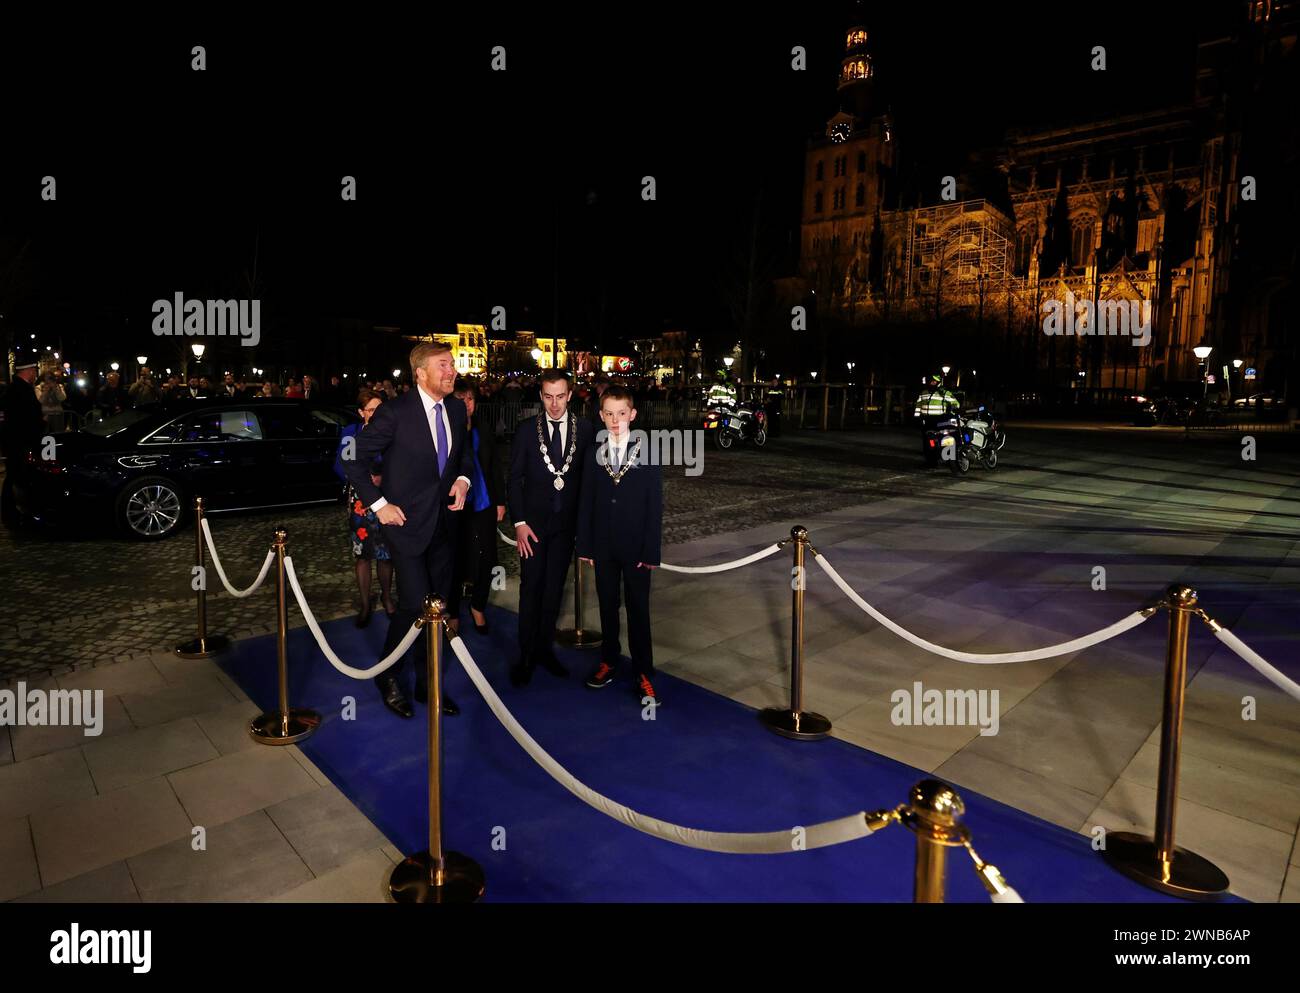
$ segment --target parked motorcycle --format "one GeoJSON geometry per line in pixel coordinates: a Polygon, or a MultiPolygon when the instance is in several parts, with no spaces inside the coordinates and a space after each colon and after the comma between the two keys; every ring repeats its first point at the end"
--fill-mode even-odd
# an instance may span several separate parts
{"type": "Polygon", "coordinates": [[[757,403],[742,402],[737,404],[716,403],[707,408],[704,417],[704,430],[711,435],[717,447],[723,450],[731,449],[736,443],[751,443],[756,447],[763,447],[767,440],[767,415],[762,405],[757,403]]]}
{"type": "Polygon", "coordinates": [[[955,476],[968,472],[973,462],[989,470],[996,468],[998,461],[998,452],[1006,443],[1005,433],[992,415],[982,406],[968,416],[960,412],[956,412],[936,425],[936,446],[940,453],[940,459],[948,464],[950,470],[955,476]]]}

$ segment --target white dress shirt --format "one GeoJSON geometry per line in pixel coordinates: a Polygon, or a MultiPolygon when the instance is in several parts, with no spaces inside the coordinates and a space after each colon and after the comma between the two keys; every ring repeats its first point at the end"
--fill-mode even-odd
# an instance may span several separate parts
{"type": "MultiPolygon", "coordinates": [[[[452,431],[445,396],[439,400],[435,400],[421,387],[416,387],[424,408],[425,417],[436,454],[437,450],[437,434],[433,419],[434,403],[441,403],[441,415],[448,444],[451,445],[452,431]]],[[[382,496],[369,507],[372,511],[377,512],[389,502],[382,496]]],[[[472,486],[472,481],[467,477],[462,475],[457,477],[457,481],[464,480],[468,486],[472,486]]]]}

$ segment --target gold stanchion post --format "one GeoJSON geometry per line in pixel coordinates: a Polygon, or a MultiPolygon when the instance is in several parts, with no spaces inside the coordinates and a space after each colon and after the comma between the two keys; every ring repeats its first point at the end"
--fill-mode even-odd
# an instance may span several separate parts
{"type": "Polygon", "coordinates": [[[966,845],[970,835],[959,819],[964,813],[964,803],[957,792],[947,784],[931,778],[915,784],[909,792],[909,804],[901,814],[900,821],[916,834],[916,859],[914,881],[914,903],[943,903],[945,898],[947,848],[966,845]]]}
{"type": "Polygon", "coordinates": [[[175,646],[175,652],[179,657],[192,660],[209,658],[229,648],[229,639],[222,635],[208,635],[207,630],[206,591],[206,577],[204,543],[202,524],[204,517],[204,497],[196,496],[194,501],[195,519],[196,565],[200,579],[196,592],[197,618],[197,637],[175,646]]]}
{"type": "Polygon", "coordinates": [[[573,629],[562,629],[557,631],[555,637],[558,643],[567,647],[582,648],[600,647],[602,640],[602,631],[584,628],[583,581],[583,562],[577,557],[576,549],[573,562],[574,576],[574,590],[575,620],[573,629]]]}
{"type": "Polygon", "coordinates": [[[310,709],[291,709],[289,705],[287,653],[287,625],[288,609],[285,564],[287,531],[281,528],[276,530],[273,548],[276,554],[277,600],[277,655],[279,691],[279,710],[261,714],[250,723],[249,732],[253,739],[266,745],[284,745],[303,740],[315,731],[321,721],[320,715],[310,709]]]}
{"type": "Polygon", "coordinates": [[[1229,879],[1212,861],[1175,845],[1175,830],[1182,719],[1185,694],[1189,624],[1197,603],[1197,593],[1189,587],[1174,585],[1168,589],[1166,605],[1169,612],[1169,621],[1154,838],[1129,832],[1108,833],[1105,839],[1104,858],[1118,871],[1156,890],[1189,899],[1214,900],[1225,894],[1229,886],[1229,879]]]}
{"type": "Polygon", "coordinates": [[[789,709],[767,708],[759,712],[759,720],[775,733],[795,740],[813,740],[827,737],[832,729],[831,721],[819,714],[802,710],[804,588],[806,584],[805,551],[808,546],[808,530],[801,525],[791,529],[791,541],[794,546],[793,561],[792,636],[791,659],[791,703],[789,709]]]}
{"type": "Polygon", "coordinates": [[[420,623],[425,629],[428,696],[428,800],[429,846],[427,850],[408,857],[392,869],[389,879],[389,890],[394,901],[404,903],[467,903],[477,901],[485,891],[485,878],[481,868],[473,859],[453,851],[443,851],[442,835],[441,780],[442,768],[441,731],[442,701],[442,672],[441,659],[444,627],[446,622],[444,601],[430,594],[426,598],[420,623]]]}

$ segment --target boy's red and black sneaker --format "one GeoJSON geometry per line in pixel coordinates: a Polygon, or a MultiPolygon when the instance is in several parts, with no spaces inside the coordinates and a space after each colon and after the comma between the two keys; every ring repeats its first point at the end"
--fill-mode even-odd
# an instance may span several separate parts
{"type": "Polygon", "coordinates": [[[614,675],[614,667],[607,662],[601,661],[586,682],[586,686],[590,688],[603,688],[613,681],[614,675]]]}
{"type": "Polygon", "coordinates": [[[648,699],[656,705],[661,703],[649,678],[643,674],[638,678],[637,685],[639,691],[639,695],[643,703],[648,699]]]}

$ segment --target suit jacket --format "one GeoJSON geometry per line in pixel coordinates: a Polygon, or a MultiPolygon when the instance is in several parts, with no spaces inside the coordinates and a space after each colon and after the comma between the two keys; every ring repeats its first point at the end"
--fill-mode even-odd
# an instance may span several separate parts
{"type": "MultiPolygon", "coordinates": [[[[512,445],[508,492],[508,508],[513,522],[525,521],[537,536],[575,528],[579,505],[579,490],[583,475],[582,468],[594,444],[595,430],[586,418],[572,416],[567,431],[574,433],[577,446],[570,469],[564,477],[565,486],[560,492],[560,509],[555,511],[554,475],[546,468],[538,446],[536,425],[537,419],[546,417],[544,412],[535,416],[522,419],[517,426],[512,445]]],[[[554,465],[557,471],[564,465],[562,461],[554,465]]]]}
{"type": "Polygon", "coordinates": [[[382,497],[402,508],[406,521],[405,525],[384,527],[385,540],[398,552],[407,555],[422,554],[428,547],[437,526],[445,513],[450,526],[455,520],[449,509],[450,489],[460,475],[473,479],[472,454],[467,435],[467,412],[463,401],[450,394],[442,398],[451,426],[449,451],[443,472],[438,474],[436,452],[430,426],[417,388],[393,401],[380,405],[365,428],[358,433],[354,459],[344,463],[345,474],[365,506],[370,506],[382,497]],[[383,460],[382,491],[370,481],[370,469],[378,458],[383,460]]]}
{"type": "Polygon", "coordinates": [[[649,464],[649,457],[644,445],[637,459],[616,484],[604,465],[600,464],[599,452],[606,446],[593,445],[584,466],[577,540],[577,549],[579,557],[595,559],[614,557],[633,566],[638,562],[656,566],[660,564],[662,521],[662,472],[659,466],[649,464]]]}

